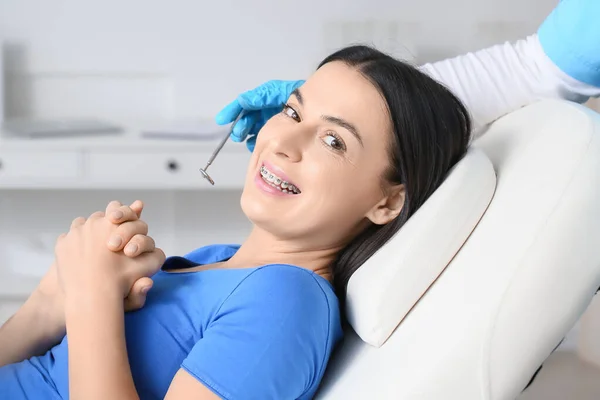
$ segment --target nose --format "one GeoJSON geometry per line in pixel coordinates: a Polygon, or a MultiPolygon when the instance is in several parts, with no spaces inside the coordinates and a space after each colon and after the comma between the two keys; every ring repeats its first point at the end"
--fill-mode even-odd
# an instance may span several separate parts
{"type": "Polygon", "coordinates": [[[277,156],[285,158],[292,162],[299,162],[309,142],[310,135],[308,127],[303,125],[301,122],[292,126],[287,126],[279,130],[277,134],[272,136],[270,140],[270,145],[272,150],[277,156]]]}

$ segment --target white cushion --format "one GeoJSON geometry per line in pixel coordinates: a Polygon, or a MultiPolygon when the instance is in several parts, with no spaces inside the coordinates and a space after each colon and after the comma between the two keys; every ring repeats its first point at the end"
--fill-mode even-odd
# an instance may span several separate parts
{"type": "Polygon", "coordinates": [[[374,346],[381,346],[411,309],[442,272],[464,244],[486,210],[493,196],[496,184],[496,176],[491,162],[481,150],[472,147],[450,172],[444,182],[394,237],[357,270],[349,281],[347,295],[347,315],[349,322],[362,340],[374,346]]]}

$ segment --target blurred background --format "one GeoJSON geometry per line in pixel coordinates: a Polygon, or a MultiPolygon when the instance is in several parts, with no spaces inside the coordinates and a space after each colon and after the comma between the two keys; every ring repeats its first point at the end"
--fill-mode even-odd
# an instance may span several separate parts
{"type": "MultiPolygon", "coordinates": [[[[211,2],[186,0],[152,1],[0,0],[0,118],[4,127],[0,136],[0,324],[21,305],[51,263],[54,240],[69,227],[71,219],[104,208],[111,199],[129,202],[140,198],[146,205],[144,216],[156,241],[168,255],[180,255],[208,243],[240,243],[251,227],[238,207],[248,154],[244,144],[229,143],[210,171],[217,184],[211,188],[199,174],[223,130],[212,122],[215,114],[240,93],[271,79],[307,79],[323,57],[345,44],[368,43],[415,64],[435,61],[530,35],[556,5],[558,0],[340,0],[320,1],[224,0],[211,2]]],[[[546,364],[523,399],[600,399],[600,306],[597,300],[546,364]]]]}
{"type": "Polygon", "coordinates": [[[82,1],[0,0],[0,27],[4,40],[7,101],[5,109],[8,116],[41,116],[46,117],[88,115],[91,110],[96,116],[148,118],[150,114],[166,117],[211,117],[239,93],[270,79],[295,79],[308,76],[325,55],[344,44],[358,40],[371,42],[380,48],[419,63],[440,59],[531,34],[555,5],[556,0],[457,0],[450,2],[438,0],[371,0],[331,1],[307,0],[300,2],[261,0],[246,1],[228,0],[214,2],[181,0],[165,1],[82,1]]]}

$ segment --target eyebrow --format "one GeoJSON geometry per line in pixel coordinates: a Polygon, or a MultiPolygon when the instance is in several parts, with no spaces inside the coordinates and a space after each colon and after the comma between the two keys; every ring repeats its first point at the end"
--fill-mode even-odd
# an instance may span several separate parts
{"type": "Polygon", "coordinates": [[[321,118],[324,120],[337,125],[349,131],[358,141],[363,148],[364,146],[362,138],[357,129],[353,124],[340,118],[326,115],[322,115],[321,118]]]}
{"type": "MultiPolygon", "coordinates": [[[[341,118],[327,115],[322,115],[321,118],[325,121],[332,123],[341,127],[347,130],[357,139],[361,146],[365,147],[364,146],[362,138],[356,126],[349,122],[341,118]]],[[[297,99],[300,105],[304,107],[304,99],[298,87],[292,91],[291,95],[294,95],[297,99]]]]}
{"type": "Polygon", "coordinates": [[[301,106],[305,105],[304,104],[304,100],[302,95],[298,87],[292,91],[291,95],[294,95],[297,99],[301,106]]]}

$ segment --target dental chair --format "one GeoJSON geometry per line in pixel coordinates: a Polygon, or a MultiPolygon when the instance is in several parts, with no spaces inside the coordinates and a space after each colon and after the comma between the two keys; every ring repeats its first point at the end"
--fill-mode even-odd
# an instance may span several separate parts
{"type": "Polygon", "coordinates": [[[600,286],[600,115],[580,105],[563,101],[545,100],[516,111],[496,121],[472,145],[465,157],[451,171],[442,185],[396,235],[355,273],[349,282],[346,309],[348,324],[345,339],[334,353],[316,399],[507,400],[517,398],[542,364],[579,319],[600,286]]]}

